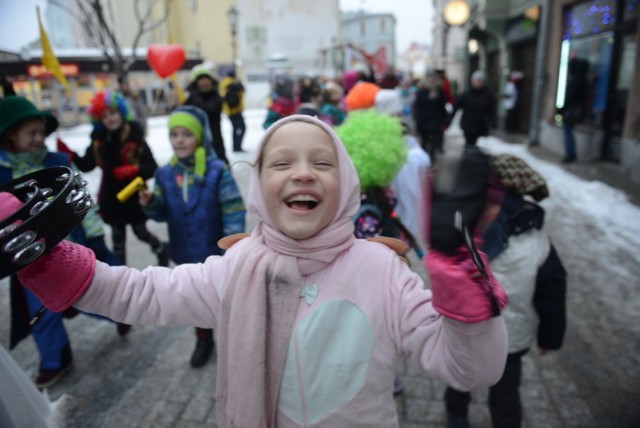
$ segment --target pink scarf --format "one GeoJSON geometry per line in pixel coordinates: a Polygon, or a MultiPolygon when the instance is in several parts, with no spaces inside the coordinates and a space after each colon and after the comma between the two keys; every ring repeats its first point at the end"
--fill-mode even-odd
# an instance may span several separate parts
{"type": "Polygon", "coordinates": [[[262,153],[263,147],[275,130],[292,121],[302,121],[321,127],[335,142],[340,178],[340,202],[332,222],[315,236],[301,241],[292,239],[277,230],[268,215],[261,190],[258,166],[254,166],[250,179],[247,211],[258,219],[256,228],[234,257],[242,262],[242,268],[233,271],[223,298],[217,333],[218,345],[217,398],[219,427],[276,427],[277,398],[299,300],[299,293],[304,281],[303,277],[318,271],[335,260],[337,256],[349,248],[354,242],[352,216],[358,211],[360,190],[357,174],[342,143],[331,127],[318,119],[304,115],[292,115],[278,121],[268,129],[261,141],[258,153],[262,153]]]}

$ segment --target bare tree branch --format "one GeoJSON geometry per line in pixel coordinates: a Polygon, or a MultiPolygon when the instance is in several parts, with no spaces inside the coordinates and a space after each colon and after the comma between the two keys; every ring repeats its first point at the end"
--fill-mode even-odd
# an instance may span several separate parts
{"type": "Polygon", "coordinates": [[[148,7],[143,17],[142,18],[138,7],[139,5],[139,0],[136,0],[134,7],[136,17],[138,20],[138,32],[137,32],[132,45],[132,53],[125,63],[123,67],[124,72],[127,72],[136,59],[137,53],[136,51],[141,38],[144,34],[150,32],[164,24],[168,18],[171,0],[156,0],[151,3],[147,2],[148,7]],[[160,1],[164,1],[164,10],[162,16],[155,21],[150,21],[152,10],[160,1]]]}
{"type": "Polygon", "coordinates": [[[133,42],[130,55],[125,55],[120,42],[111,26],[101,0],[74,0],[78,10],[74,10],[59,0],[50,0],[51,4],[61,9],[82,25],[86,33],[101,51],[110,67],[120,78],[124,77],[137,59],[137,49],[143,35],[156,29],[165,24],[168,18],[171,0],[147,0],[143,2],[139,0],[132,1],[133,10],[138,26],[133,42]],[[152,19],[153,10],[157,4],[164,4],[163,13],[158,19],[152,19]],[[142,3],[147,7],[142,10],[142,3]]]}

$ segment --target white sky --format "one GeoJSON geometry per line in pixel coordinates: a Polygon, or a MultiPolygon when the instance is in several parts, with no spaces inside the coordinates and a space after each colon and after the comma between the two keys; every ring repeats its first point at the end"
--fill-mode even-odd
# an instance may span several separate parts
{"type": "Polygon", "coordinates": [[[433,0],[339,0],[341,10],[346,11],[350,11],[365,10],[366,12],[391,13],[396,17],[396,48],[398,53],[404,52],[413,41],[423,44],[431,42],[432,38],[433,24],[433,0]]]}
{"type": "MultiPolygon", "coordinates": [[[[396,47],[398,52],[402,52],[414,41],[421,43],[429,43],[432,37],[432,26],[433,4],[431,0],[339,0],[341,11],[354,11],[362,9],[368,12],[379,12],[392,13],[396,18],[396,47]]],[[[38,31],[36,15],[36,5],[40,5],[42,15],[46,4],[45,0],[0,0],[0,28],[2,32],[0,39],[0,49],[18,51],[22,46],[38,37],[38,31]]]]}
{"type": "Polygon", "coordinates": [[[36,5],[40,6],[41,17],[44,19],[44,12],[46,1],[42,0],[0,0],[0,29],[2,35],[0,38],[0,49],[17,51],[23,46],[39,37],[36,10],[36,5]]]}

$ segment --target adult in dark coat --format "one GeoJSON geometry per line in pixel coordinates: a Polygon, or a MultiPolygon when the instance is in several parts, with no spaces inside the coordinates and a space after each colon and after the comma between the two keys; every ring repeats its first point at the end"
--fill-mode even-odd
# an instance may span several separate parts
{"type": "Polygon", "coordinates": [[[208,117],[212,136],[213,136],[213,147],[218,158],[228,164],[224,142],[221,130],[221,118],[224,101],[218,90],[219,82],[210,66],[206,64],[202,64],[195,66],[192,70],[192,81],[187,88],[189,95],[184,104],[198,107],[206,112],[208,117]]]}
{"type": "Polygon", "coordinates": [[[416,93],[412,108],[412,112],[415,122],[416,130],[420,138],[422,147],[429,155],[434,163],[437,155],[443,152],[443,148],[444,132],[447,126],[448,114],[446,107],[447,99],[444,91],[435,72],[429,72],[416,93]]]}
{"type": "Polygon", "coordinates": [[[490,127],[495,123],[495,99],[486,86],[486,74],[480,70],[476,70],[471,77],[471,87],[460,96],[455,105],[451,118],[455,116],[456,112],[461,109],[463,111],[461,119],[460,126],[463,131],[467,145],[475,145],[479,137],[490,135],[489,134],[490,127]]]}
{"type": "Polygon", "coordinates": [[[583,119],[586,112],[589,90],[588,74],[589,70],[589,62],[585,60],[574,55],[569,61],[568,68],[567,82],[564,105],[561,111],[563,119],[563,130],[565,157],[561,160],[566,163],[573,162],[576,160],[576,147],[574,131],[574,126],[583,119]]]}

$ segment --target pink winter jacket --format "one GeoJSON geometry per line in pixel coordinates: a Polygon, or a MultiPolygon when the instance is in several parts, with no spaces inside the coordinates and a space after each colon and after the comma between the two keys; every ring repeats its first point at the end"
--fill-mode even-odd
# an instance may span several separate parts
{"type": "MultiPolygon", "coordinates": [[[[442,317],[431,306],[431,290],[425,289],[422,279],[410,270],[393,251],[381,244],[356,239],[355,244],[324,269],[305,277],[278,398],[277,427],[398,427],[398,421],[392,392],[397,358],[403,354],[424,370],[425,374],[461,390],[490,386],[501,377],[507,353],[506,329],[501,316],[471,325],[442,317]]],[[[82,310],[104,314],[117,321],[131,324],[180,325],[216,328],[228,271],[242,268],[243,261],[236,257],[246,240],[242,240],[228,250],[225,256],[211,256],[202,264],[181,265],[175,268],[150,267],[142,271],[125,267],[110,267],[98,261],[92,283],[84,296],[73,305],[82,310]]]]}

